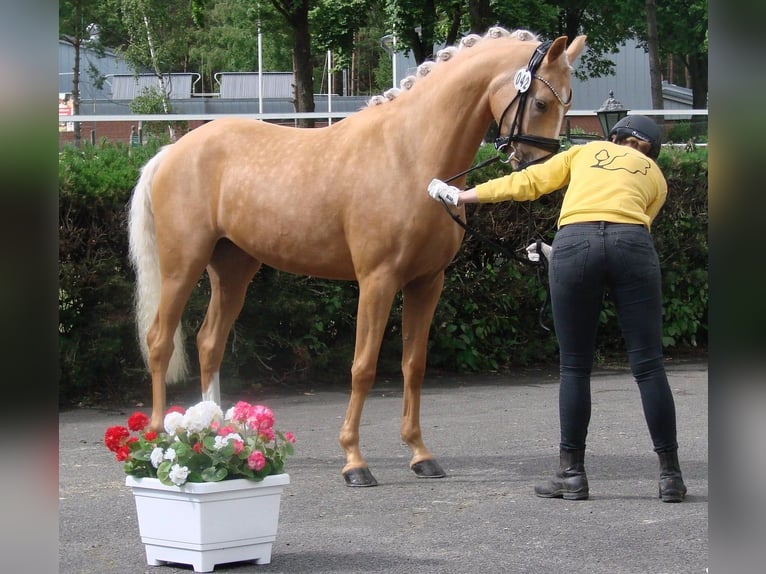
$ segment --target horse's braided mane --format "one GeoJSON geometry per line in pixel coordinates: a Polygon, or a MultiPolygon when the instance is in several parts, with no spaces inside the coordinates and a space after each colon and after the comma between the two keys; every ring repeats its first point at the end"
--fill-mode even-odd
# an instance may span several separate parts
{"type": "Polygon", "coordinates": [[[414,75],[409,75],[400,81],[400,86],[388,89],[383,95],[372,96],[367,102],[367,108],[383,104],[396,98],[399,94],[412,88],[419,79],[426,76],[435,66],[448,61],[460,50],[472,47],[485,40],[506,37],[516,38],[522,41],[538,40],[538,36],[530,31],[521,29],[511,32],[501,27],[491,27],[483,36],[476,34],[469,34],[462,38],[456,46],[450,46],[438,51],[434,61],[426,61],[419,65],[414,75]]]}

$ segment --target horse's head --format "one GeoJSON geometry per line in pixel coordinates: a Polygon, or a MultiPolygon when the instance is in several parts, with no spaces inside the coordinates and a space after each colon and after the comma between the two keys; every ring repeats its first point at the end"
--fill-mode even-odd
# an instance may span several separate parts
{"type": "Polygon", "coordinates": [[[571,64],[580,54],[584,48],[586,36],[582,35],[576,38],[567,49],[566,42],[568,37],[562,36],[553,41],[539,44],[534,50],[527,64],[505,76],[506,87],[494,91],[491,104],[492,110],[499,127],[498,145],[505,147],[504,151],[509,155],[515,169],[546,158],[559,149],[559,135],[563,119],[572,102],[571,73],[571,64]]]}

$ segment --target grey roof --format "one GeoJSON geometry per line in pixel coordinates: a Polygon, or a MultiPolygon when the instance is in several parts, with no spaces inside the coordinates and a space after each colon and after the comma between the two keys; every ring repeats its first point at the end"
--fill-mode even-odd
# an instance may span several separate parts
{"type": "MultiPolygon", "coordinates": [[[[215,74],[215,79],[220,87],[220,97],[225,99],[244,98],[259,98],[259,74],[255,72],[222,72],[215,74]]],[[[294,74],[290,72],[263,72],[260,77],[263,84],[263,98],[289,98],[293,96],[294,90],[294,74]]]]}
{"type": "MultiPolygon", "coordinates": [[[[113,74],[106,79],[112,86],[112,100],[131,100],[153,87],[160,88],[159,78],[153,74],[113,74]]],[[[200,75],[195,73],[175,73],[162,75],[168,91],[170,99],[186,99],[191,97],[193,85],[199,80],[200,75]]]]}

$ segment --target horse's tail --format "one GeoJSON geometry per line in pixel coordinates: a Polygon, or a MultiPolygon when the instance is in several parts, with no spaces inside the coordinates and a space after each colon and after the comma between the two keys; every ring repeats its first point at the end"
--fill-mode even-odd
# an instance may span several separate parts
{"type": "MultiPolygon", "coordinates": [[[[148,345],[146,339],[148,331],[154,320],[159,306],[161,283],[154,219],[150,193],[152,180],[162,160],[171,147],[166,146],[144,165],[133,193],[129,208],[128,221],[129,247],[130,260],[135,271],[136,281],[134,307],[140,348],[147,366],[149,365],[148,345]]],[[[174,350],[166,375],[166,382],[171,383],[181,380],[186,376],[188,369],[182,329],[180,321],[174,336],[174,350]]]]}

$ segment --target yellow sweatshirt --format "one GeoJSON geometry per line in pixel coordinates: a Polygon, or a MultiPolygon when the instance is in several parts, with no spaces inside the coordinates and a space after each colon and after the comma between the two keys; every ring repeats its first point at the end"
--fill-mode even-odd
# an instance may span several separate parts
{"type": "Polygon", "coordinates": [[[648,230],[665,201],[667,194],[667,183],[660,169],[653,160],[637,150],[625,145],[619,145],[606,141],[598,141],[576,146],[555,155],[543,163],[530,166],[523,170],[477,185],[475,189],[480,203],[494,203],[509,200],[523,201],[532,200],[567,186],[558,222],[559,227],[572,223],[598,221],[644,225],[648,230]]]}

